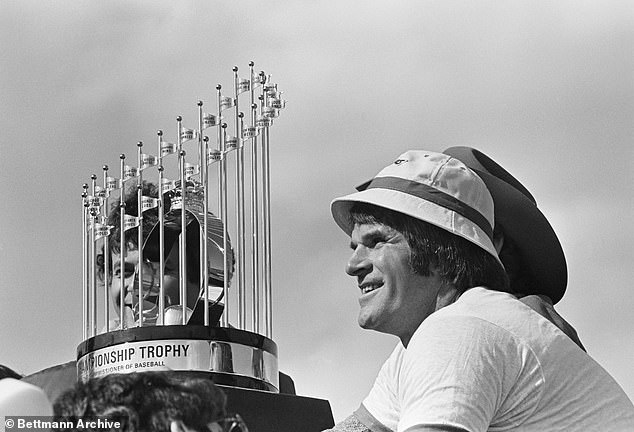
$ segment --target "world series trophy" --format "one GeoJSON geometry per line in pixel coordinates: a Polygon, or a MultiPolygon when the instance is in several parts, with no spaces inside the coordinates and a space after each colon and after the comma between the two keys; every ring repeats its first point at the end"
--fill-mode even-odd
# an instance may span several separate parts
{"type": "Polygon", "coordinates": [[[83,275],[83,341],[77,348],[77,376],[81,382],[109,374],[169,370],[177,374],[209,377],[226,392],[230,409],[241,414],[252,431],[319,430],[332,426],[332,415],[327,401],[297,396],[291,378],[278,371],[278,345],[273,341],[271,256],[270,129],[287,103],[266,72],[254,70],[254,62],[249,62],[249,78],[240,78],[237,66],[233,68],[234,87],[226,95],[218,84],[211,114],[203,111],[204,102],[199,100],[196,128],[185,128],[182,116],[176,117],[176,142],[167,141],[165,132],[158,130],[155,156],[142,142],[137,143],[136,166],[130,165],[124,153],[120,155],[119,177],[112,176],[108,166],[103,166],[102,185],[93,174],[90,182],[83,185],[82,203],[83,275]]]}

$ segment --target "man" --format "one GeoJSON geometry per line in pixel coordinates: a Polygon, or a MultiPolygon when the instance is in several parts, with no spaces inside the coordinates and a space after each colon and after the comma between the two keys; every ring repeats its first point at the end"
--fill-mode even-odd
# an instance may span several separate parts
{"type": "MultiPolygon", "coordinates": [[[[127,230],[125,234],[126,244],[126,254],[122,264],[120,241],[120,207],[116,202],[108,219],[108,224],[113,227],[109,239],[109,248],[110,256],[108,274],[111,297],[116,313],[120,314],[121,292],[123,284],[124,296],[124,321],[127,326],[134,326],[139,319],[139,292],[138,288],[139,258],[138,235],[137,228],[127,230]],[[125,275],[121,284],[121,273],[125,275]]],[[[178,239],[181,229],[180,209],[171,209],[171,201],[174,197],[173,192],[164,195],[165,227],[165,265],[163,282],[165,291],[166,323],[180,324],[182,312],[179,288],[179,254],[178,239]]],[[[158,213],[156,208],[143,212],[142,220],[143,236],[143,280],[144,294],[143,305],[144,321],[148,324],[155,323],[158,313],[159,279],[159,244],[158,213]]],[[[194,209],[187,213],[187,274],[188,287],[186,303],[190,313],[200,295],[199,271],[199,235],[202,216],[194,209]]],[[[208,217],[209,268],[210,286],[223,287],[222,248],[222,222],[210,213],[208,217]]],[[[138,216],[136,187],[126,192],[125,215],[138,216]]],[[[158,187],[152,183],[144,182],[142,186],[142,196],[154,198],[158,197],[158,187]]],[[[104,261],[102,253],[98,258],[98,273],[100,280],[104,279],[104,261]]],[[[120,320],[113,320],[108,328],[112,330],[118,327],[120,320]]],[[[196,195],[192,193],[187,196],[189,205],[195,200],[196,195]]],[[[212,314],[217,320],[219,311],[212,314]]],[[[231,252],[229,259],[234,260],[231,252]]]]}
{"type": "Polygon", "coordinates": [[[55,431],[87,431],[112,430],[98,425],[91,427],[86,425],[88,421],[107,420],[111,422],[120,422],[120,426],[115,430],[126,432],[190,432],[220,432],[224,431],[247,432],[247,428],[238,416],[227,417],[225,412],[226,398],[211,380],[186,378],[170,372],[143,372],[145,373],[114,374],[80,383],[60,396],[54,404],[54,422],[58,422],[59,426],[55,431]]]}
{"type": "Polygon", "coordinates": [[[409,151],[380,172],[364,190],[332,201],[332,211],[335,221],[351,238],[352,255],[345,270],[355,278],[361,291],[359,321],[360,326],[397,336],[401,341],[383,366],[370,393],[358,410],[334,430],[408,431],[563,430],[594,430],[611,431],[634,430],[634,406],[613,379],[569,338],[550,322],[519,301],[512,293],[494,245],[494,210],[491,196],[482,180],[458,160],[445,155],[422,151],[409,151]]]}

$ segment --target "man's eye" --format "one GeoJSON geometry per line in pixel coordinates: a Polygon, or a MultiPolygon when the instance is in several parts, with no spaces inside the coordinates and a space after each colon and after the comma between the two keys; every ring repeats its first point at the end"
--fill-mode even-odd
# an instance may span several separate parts
{"type": "Polygon", "coordinates": [[[385,239],[382,237],[372,237],[366,242],[366,246],[369,247],[373,248],[385,242],[385,239]]]}

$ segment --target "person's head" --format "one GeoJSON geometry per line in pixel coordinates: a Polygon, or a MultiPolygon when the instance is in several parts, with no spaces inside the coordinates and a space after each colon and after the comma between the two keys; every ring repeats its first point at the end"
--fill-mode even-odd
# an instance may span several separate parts
{"type": "Polygon", "coordinates": [[[12,369],[4,365],[0,365],[0,412],[2,415],[23,416],[49,416],[52,412],[52,406],[43,390],[35,385],[22,381],[23,376],[12,369]]]}
{"type": "MultiPolygon", "coordinates": [[[[178,374],[171,372],[142,372],[144,373],[114,374],[80,383],[60,396],[54,403],[54,420],[63,426],[58,431],[74,431],[76,428],[63,428],[64,421],[77,425],[79,419],[110,419],[121,423],[120,431],[129,432],[155,431],[159,432],[196,431],[198,432],[224,430],[216,426],[226,417],[226,397],[209,379],[179,378],[178,374]]],[[[88,432],[93,429],[80,429],[88,432]]]]}
{"type": "MultiPolygon", "coordinates": [[[[139,253],[138,228],[133,228],[125,231],[125,259],[121,262],[121,208],[118,200],[113,200],[107,222],[112,228],[109,238],[109,246],[108,274],[110,295],[117,313],[120,313],[121,287],[124,286],[124,301],[127,308],[137,314],[138,293],[139,253]],[[122,285],[121,274],[125,275],[122,285]]],[[[170,192],[164,195],[163,206],[165,214],[164,233],[164,242],[165,262],[163,282],[166,306],[181,304],[179,286],[179,238],[181,231],[180,210],[170,208],[174,194],[170,192]]],[[[158,208],[153,208],[142,213],[143,244],[144,311],[152,316],[158,302],[160,271],[159,259],[158,208]]],[[[189,308],[193,308],[200,291],[199,235],[202,215],[196,216],[188,210],[187,215],[187,256],[186,265],[188,286],[186,303],[189,308]]],[[[209,246],[210,285],[223,286],[222,252],[218,244],[222,244],[222,222],[211,213],[207,216],[210,229],[208,241],[209,246]]],[[[138,216],[137,186],[133,185],[125,190],[125,215],[138,216]]],[[[158,188],[154,183],[142,182],[142,197],[158,198],[158,188]]],[[[100,280],[104,280],[105,260],[102,252],[97,260],[97,273],[100,280]]],[[[229,259],[233,259],[232,252],[229,259]]]]}
{"type": "Polygon", "coordinates": [[[18,379],[18,380],[22,379],[23,376],[9,367],[0,364],[0,379],[9,378],[18,379]]]}
{"type": "Polygon", "coordinates": [[[469,147],[459,146],[446,149],[443,153],[458,159],[475,172],[484,182],[490,192],[494,202],[495,218],[494,235],[499,256],[509,276],[511,287],[517,294],[529,294],[546,295],[556,304],[565,293],[567,282],[567,267],[564,253],[558,238],[544,214],[538,208],[535,199],[526,187],[501,166],[479,150],[469,147]]]}
{"type": "Polygon", "coordinates": [[[402,155],[392,164],[383,170],[359,192],[334,200],[332,206],[333,216],[340,227],[351,236],[352,255],[346,268],[347,273],[357,278],[361,292],[359,322],[362,327],[396,335],[405,343],[424,319],[436,310],[451,303],[467,289],[477,286],[508,292],[508,280],[492,243],[493,209],[490,195],[480,179],[460,162],[444,155],[422,151],[410,151],[402,155]]]}

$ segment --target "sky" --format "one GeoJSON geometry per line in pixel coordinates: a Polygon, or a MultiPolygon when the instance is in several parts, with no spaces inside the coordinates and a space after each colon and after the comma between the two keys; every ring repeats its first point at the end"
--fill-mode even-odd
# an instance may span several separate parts
{"type": "Polygon", "coordinates": [[[0,201],[0,363],[27,374],[73,359],[82,337],[81,316],[82,283],[81,188],[105,164],[117,168],[120,154],[135,155],[137,140],[155,148],[157,128],[175,141],[177,115],[182,115],[186,127],[195,127],[198,99],[213,105],[216,85],[231,86],[234,65],[247,72],[249,60],[272,76],[289,103],[271,130],[273,337],[279,348],[279,368],[293,378],[298,394],[328,400],[338,421],[356,409],[370,387],[379,368],[397,341],[395,337],[361,329],[356,325],[359,290],[343,270],[349,254],[348,239],[331,220],[329,206],[331,199],[348,193],[408,149],[442,150],[459,144],[478,148],[502,165],[530,190],[561,240],[568,261],[569,289],[556,309],[575,326],[587,350],[621,385],[634,400],[634,336],[632,282],[634,249],[634,3],[625,0],[563,1],[269,1],[40,1],[0,2],[0,201]]]}

